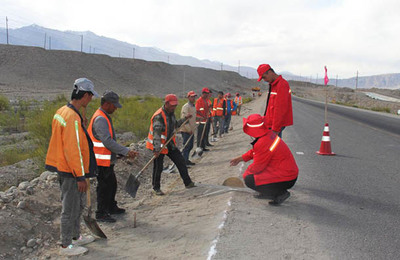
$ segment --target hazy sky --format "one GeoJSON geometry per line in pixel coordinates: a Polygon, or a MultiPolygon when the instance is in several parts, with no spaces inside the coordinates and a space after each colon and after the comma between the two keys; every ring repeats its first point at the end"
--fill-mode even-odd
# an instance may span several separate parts
{"type": "Polygon", "coordinates": [[[357,69],[361,75],[368,75],[400,72],[400,1],[396,0],[278,0],[273,1],[267,0],[229,0],[143,0],[139,1],[117,0],[108,1],[90,0],[0,0],[0,27],[5,27],[5,16],[9,16],[9,27],[14,28],[35,23],[42,26],[61,30],[92,31],[97,34],[118,39],[142,46],[152,46],[171,52],[217,61],[236,66],[240,60],[241,64],[256,67],[261,63],[269,63],[278,71],[289,71],[298,75],[307,76],[324,73],[323,65],[327,65],[330,77],[334,78],[338,74],[340,78],[355,76],[357,69]]]}

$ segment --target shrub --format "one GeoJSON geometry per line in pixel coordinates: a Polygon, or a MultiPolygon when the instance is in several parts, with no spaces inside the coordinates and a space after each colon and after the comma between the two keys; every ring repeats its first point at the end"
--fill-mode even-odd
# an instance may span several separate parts
{"type": "Polygon", "coordinates": [[[0,96],[0,111],[10,110],[8,109],[10,109],[10,105],[9,101],[5,96],[1,95],[0,96]]]}
{"type": "Polygon", "coordinates": [[[4,166],[14,164],[20,161],[25,160],[31,157],[31,152],[16,148],[11,148],[13,149],[8,149],[1,152],[0,153],[0,166],[4,166]]]}

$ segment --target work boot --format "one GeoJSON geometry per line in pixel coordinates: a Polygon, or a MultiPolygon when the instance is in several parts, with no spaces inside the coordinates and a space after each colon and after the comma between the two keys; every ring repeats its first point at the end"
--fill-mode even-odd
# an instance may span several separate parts
{"type": "Polygon", "coordinates": [[[78,239],[73,238],[72,243],[72,245],[76,246],[80,246],[88,244],[94,241],[95,239],[94,237],[90,235],[86,236],[82,236],[82,234],[78,239]]]}
{"type": "Polygon", "coordinates": [[[269,202],[270,205],[277,206],[283,203],[286,199],[290,197],[290,192],[286,191],[284,193],[275,197],[274,200],[269,202]]]}
{"type": "Polygon", "coordinates": [[[215,146],[209,143],[207,143],[206,146],[213,147],[211,146],[215,146]]]}
{"type": "Polygon", "coordinates": [[[98,222],[113,223],[117,221],[108,214],[109,213],[105,213],[103,214],[96,214],[96,219],[98,222]]]}
{"type": "Polygon", "coordinates": [[[187,185],[184,186],[188,189],[196,187],[195,183],[193,182],[192,182],[187,185]]]}
{"type": "Polygon", "coordinates": [[[111,209],[109,213],[112,215],[115,214],[123,214],[127,211],[124,209],[120,208],[116,205],[112,210],[111,209]]]}
{"type": "Polygon", "coordinates": [[[153,191],[155,195],[160,196],[166,195],[165,194],[165,193],[159,189],[157,190],[155,190],[153,191]]]}
{"type": "Polygon", "coordinates": [[[275,197],[274,196],[260,193],[256,193],[258,194],[254,194],[253,197],[257,199],[266,199],[273,200],[275,197]]]}
{"type": "Polygon", "coordinates": [[[193,165],[194,167],[195,163],[194,163],[189,160],[187,160],[186,163],[187,166],[192,166],[193,165]]]}
{"type": "Polygon", "coordinates": [[[81,255],[87,252],[88,250],[87,248],[71,244],[71,245],[68,246],[64,248],[62,245],[59,251],[59,254],[63,256],[76,256],[81,255]]]}
{"type": "Polygon", "coordinates": [[[209,149],[205,148],[204,147],[203,151],[206,152],[211,151],[209,149]]]}

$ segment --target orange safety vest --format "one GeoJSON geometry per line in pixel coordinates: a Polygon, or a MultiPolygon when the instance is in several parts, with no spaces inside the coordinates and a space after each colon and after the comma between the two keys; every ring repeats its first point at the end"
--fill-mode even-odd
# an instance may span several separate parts
{"type": "Polygon", "coordinates": [[[225,99],[221,99],[217,98],[214,99],[213,112],[214,116],[222,116],[224,115],[223,106],[225,99]]]}
{"type": "Polygon", "coordinates": [[[208,116],[209,118],[213,116],[212,109],[212,105],[213,107],[212,101],[209,99],[207,99],[207,101],[209,108],[209,115],[208,116]]]}
{"type": "Polygon", "coordinates": [[[242,96],[238,96],[240,97],[236,96],[234,100],[235,102],[238,106],[242,104],[242,96]]]}
{"type": "MultiPolygon", "coordinates": [[[[164,120],[165,128],[161,135],[161,139],[162,149],[160,153],[163,154],[168,154],[168,149],[163,145],[166,143],[167,139],[167,130],[168,128],[167,123],[167,119],[164,110],[161,108],[154,113],[151,119],[151,123],[149,131],[148,138],[146,144],[146,148],[152,150],[154,150],[153,141],[154,137],[153,132],[153,118],[159,114],[161,113],[164,120]]],[[[176,144],[175,136],[174,136],[172,141],[176,144]]]]}
{"type": "Polygon", "coordinates": [[[108,118],[107,116],[102,110],[98,109],[94,114],[91,119],[88,129],[88,133],[93,143],[93,148],[98,166],[109,167],[110,167],[111,163],[111,156],[112,152],[104,146],[104,144],[99,140],[94,137],[93,130],[93,124],[95,120],[98,116],[100,116],[104,117],[107,121],[111,138],[113,138],[113,133],[111,123],[108,118]]]}

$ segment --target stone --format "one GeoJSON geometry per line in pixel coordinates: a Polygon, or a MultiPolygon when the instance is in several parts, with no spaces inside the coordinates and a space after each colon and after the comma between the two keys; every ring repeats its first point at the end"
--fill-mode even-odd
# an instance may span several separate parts
{"type": "Polygon", "coordinates": [[[26,206],[26,202],[25,201],[21,201],[17,204],[17,208],[22,209],[24,209],[26,206]]]}
{"type": "Polygon", "coordinates": [[[26,249],[26,247],[24,246],[20,248],[20,251],[25,251],[26,249]]]}
{"type": "Polygon", "coordinates": [[[8,194],[13,193],[14,193],[14,191],[18,188],[15,186],[11,186],[7,191],[6,193],[8,194]]]}
{"type": "Polygon", "coordinates": [[[58,180],[58,175],[51,174],[53,175],[49,175],[47,178],[47,181],[52,182],[54,182],[58,180]]]}
{"type": "Polygon", "coordinates": [[[30,195],[34,194],[34,190],[33,187],[28,187],[26,190],[26,194],[29,195],[30,195]]]}
{"type": "Polygon", "coordinates": [[[36,242],[38,245],[42,244],[43,240],[41,239],[37,239],[36,242]]]}
{"type": "Polygon", "coordinates": [[[32,179],[30,183],[33,185],[37,185],[40,181],[41,180],[40,177],[37,177],[33,179],[33,181],[32,179]]]}
{"type": "Polygon", "coordinates": [[[48,176],[53,174],[53,173],[49,171],[46,171],[42,173],[39,178],[42,180],[46,180],[48,176]]]}
{"type": "Polygon", "coordinates": [[[1,198],[4,203],[8,203],[11,202],[13,198],[11,197],[13,196],[6,195],[1,198]]]}
{"type": "Polygon", "coordinates": [[[26,181],[22,182],[21,182],[18,187],[20,190],[25,190],[30,186],[30,182],[26,181]]]}
{"type": "Polygon", "coordinates": [[[36,244],[36,239],[32,239],[28,240],[28,241],[26,246],[30,248],[34,247],[36,244]]]}

